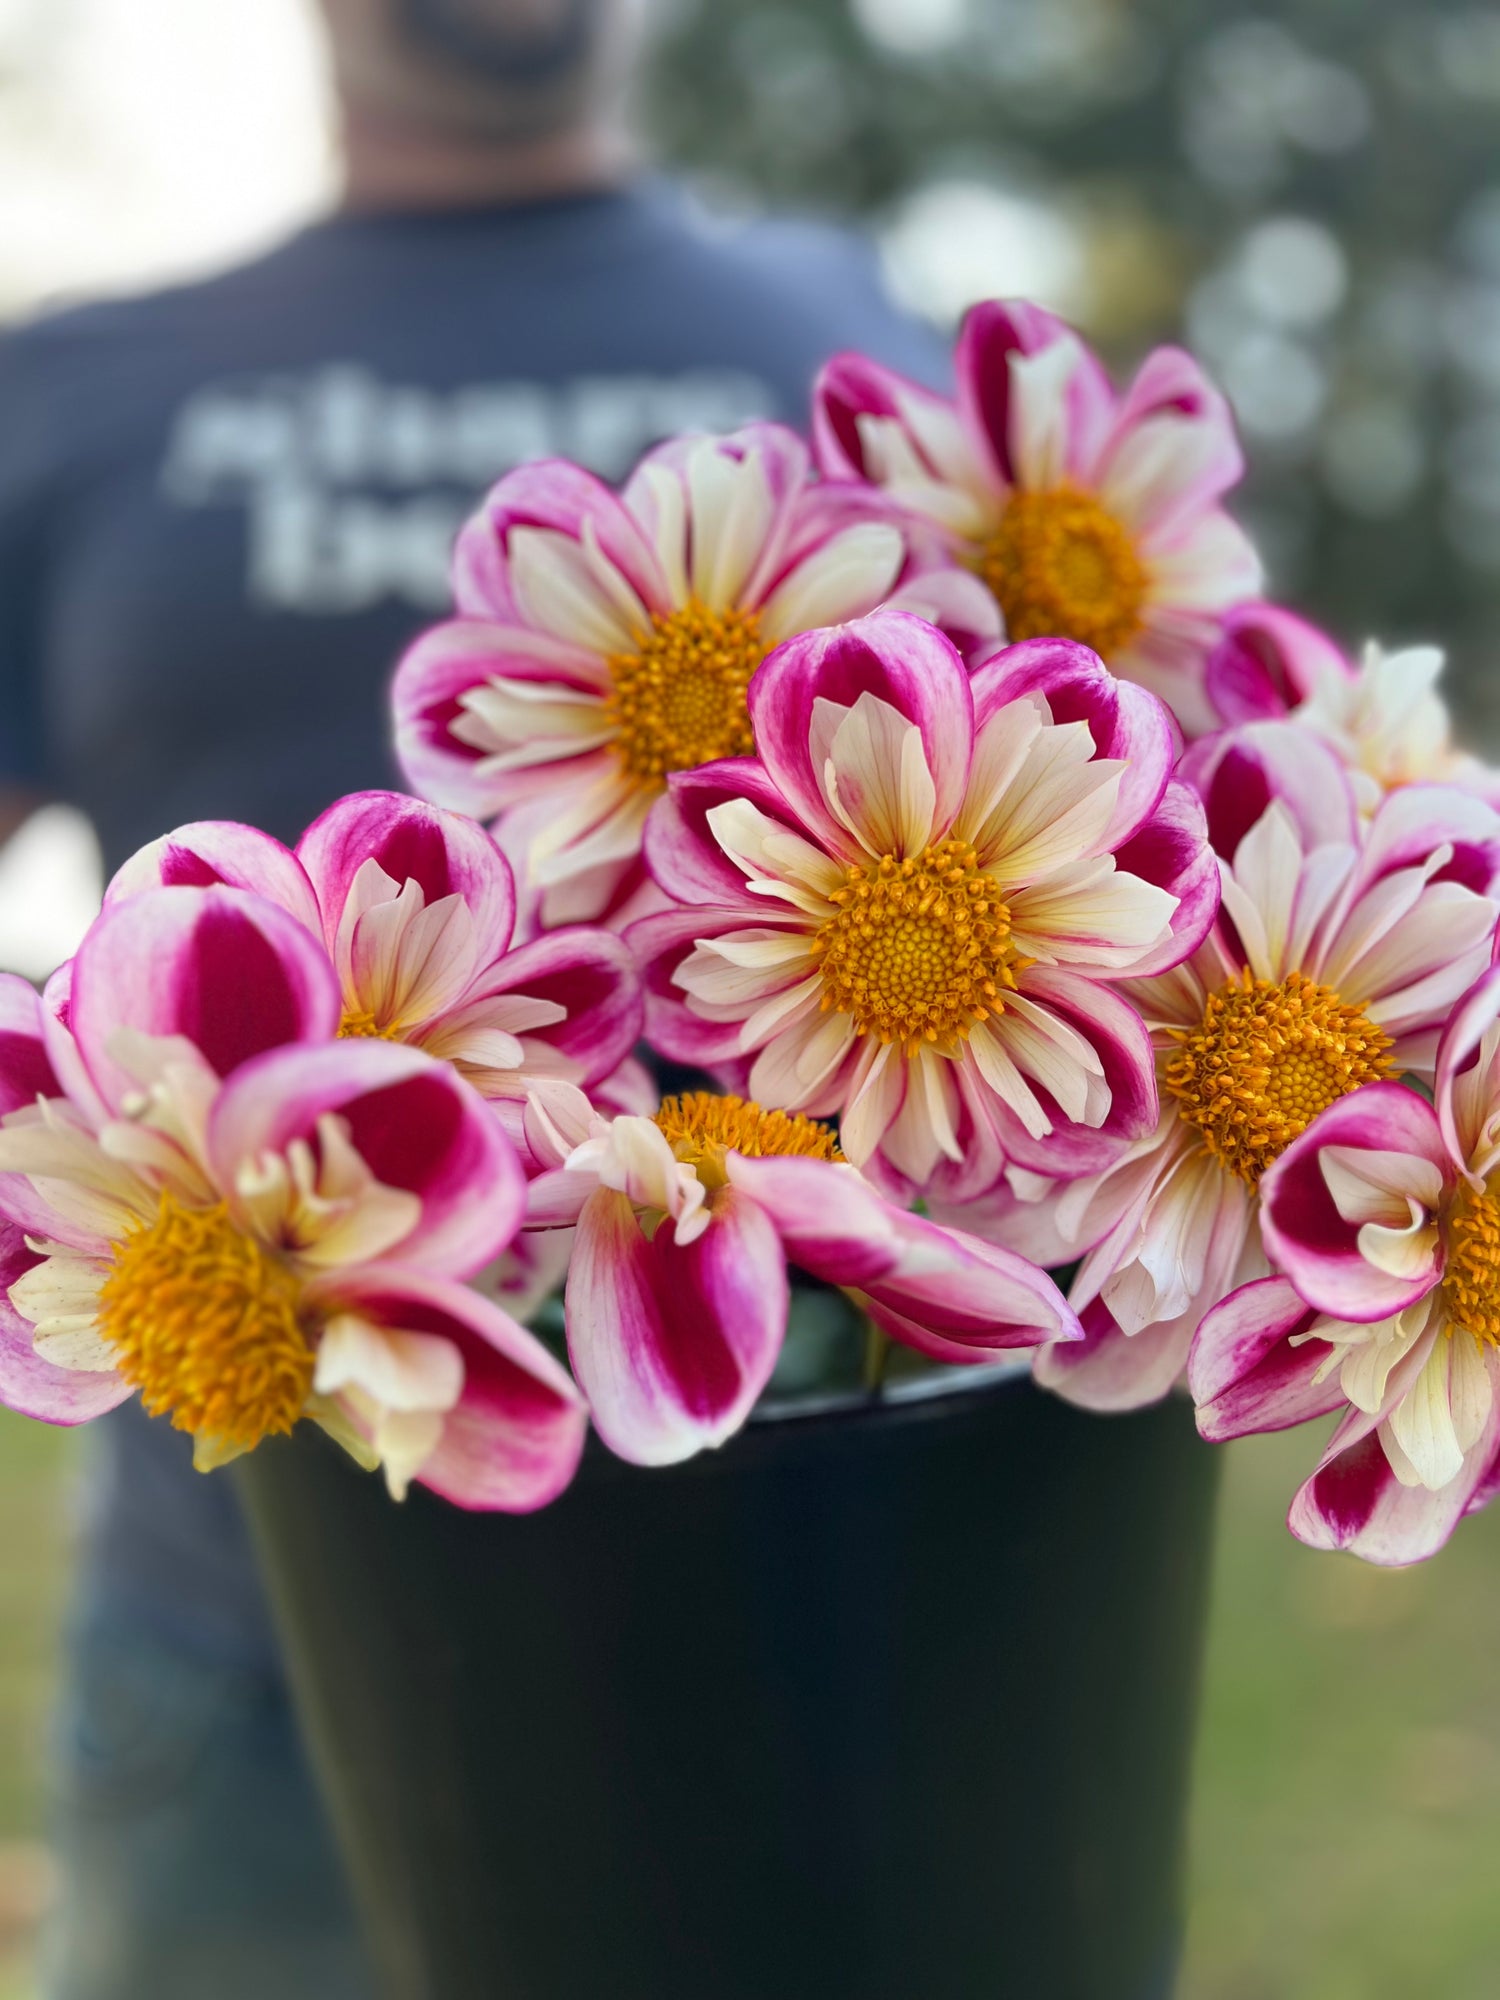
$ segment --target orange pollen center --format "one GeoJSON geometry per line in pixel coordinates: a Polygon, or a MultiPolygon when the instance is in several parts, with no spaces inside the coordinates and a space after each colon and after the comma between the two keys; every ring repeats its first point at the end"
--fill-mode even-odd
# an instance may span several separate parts
{"type": "Polygon", "coordinates": [[[1091,495],[1066,484],[1040,491],[1015,490],[1007,502],[998,527],[979,552],[975,566],[1003,609],[1008,637],[1013,642],[1040,636],[1065,636],[1088,645],[1107,659],[1140,631],[1147,590],[1146,571],[1132,539],[1122,525],[1091,495]]]}
{"type": "Polygon", "coordinates": [[[666,1137],[678,1159],[693,1166],[708,1186],[724,1184],[723,1156],[730,1150],[748,1157],[801,1156],[839,1163],[843,1158],[832,1127],[803,1115],[770,1109],[736,1096],[699,1091],[664,1098],[654,1121],[666,1137]]]}
{"type": "Polygon", "coordinates": [[[314,1355],[299,1319],[299,1284],[290,1272],[231,1222],[225,1204],[191,1211],[164,1193],[156,1219],[135,1229],[119,1244],[99,1296],[100,1330],[115,1352],[118,1370],[140,1393],[148,1415],[170,1414],[173,1426],[214,1443],[249,1449],[267,1435],[291,1431],[312,1388],[314,1355]]]}
{"type": "Polygon", "coordinates": [[[1478,1194],[1465,1185],[1446,1220],[1446,1268],[1441,1290],[1449,1321],[1448,1331],[1469,1331],[1479,1343],[1500,1347],[1500,1202],[1487,1190],[1478,1194]]]}
{"type": "Polygon", "coordinates": [[[1009,911],[993,878],[980,870],[973,847],[951,838],[911,858],[849,866],[844,886],[831,895],[838,912],[818,930],[811,945],[823,979],[822,1009],[851,1015],[858,1032],[901,1045],[908,1056],[927,1043],[949,1048],[966,1038],[975,1024],[1004,1011],[1003,993],[1016,987],[1015,973],[1025,965],[1012,946],[1009,911]]]}
{"type": "Polygon", "coordinates": [[[612,655],[607,661],[613,685],[607,702],[616,731],[615,749],[628,776],[643,785],[659,788],[669,773],[725,757],[750,754],[754,745],[745,701],[748,684],[764,655],[757,614],[739,609],[712,610],[694,599],[665,616],[653,615],[651,629],[634,652],[612,655]]]}
{"type": "Polygon", "coordinates": [[[1331,1103],[1364,1084],[1388,1076],[1390,1039],[1354,1004],[1343,1002],[1335,991],[1292,971],[1280,984],[1254,978],[1248,970],[1209,996],[1201,1024],[1196,1029],[1173,1031],[1181,1045],[1165,1064],[1163,1085],[1178,1102],[1181,1117],[1199,1132],[1209,1153],[1227,1170],[1253,1187],[1281,1152],[1331,1103]]]}
{"type": "Polygon", "coordinates": [[[344,1012],[337,1033],[340,1038],[370,1038],[396,1041],[401,1039],[399,1028],[393,1025],[382,1025],[375,1014],[368,1010],[351,1009],[344,1012]]]}

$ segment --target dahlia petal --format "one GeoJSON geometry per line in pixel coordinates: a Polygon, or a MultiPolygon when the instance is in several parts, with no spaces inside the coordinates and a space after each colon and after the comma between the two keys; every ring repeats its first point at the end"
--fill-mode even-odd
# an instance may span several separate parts
{"type": "Polygon", "coordinates": [[[41,1001],[33,987],[17,975],[0,972],[0,1118],[22,1106],[33,1104],[40,1097],[52,1098],[63,1094],[48,1053],[41,1001]]]}
{"type": "Polygon", "coordinates": [[[649,613],[633,592],[622,605],[618,590],[628,588],[616,572],[605,574],[587,546],[559,533],[530,527],[515,527],[509,535],[510,589],[523,620],[559,637],[569,645],[608,656],[634,651],[639,635],[649,629],[649,613]]]}
{"type": "Polygon", "coordinates": [[[1154,1323],[1127,1337],[1101,1298],[1093,1300],[1080,1314],[1081,1337],[1078,1342],[1060,1342],[1041,1349],[1032,1366],[1036,1382],[1078,1406],[1100,1412],[1118,1412],[1158,1402],[1169,1393],[1182,1375],[1191,1338],[1193,1314],[1154,1323]]]}
{"type": "Polygon", "coordinates": [[[641,1035],[644,1002],[634,956],[624,940],[610,932],[584,927],[558,929],[509,953],[473,989],[470,999],[527,999],[544,1007],[549,1018],[535,1020],[524,1030],[578,1066],[577,1081],[587,1089],[617,1069],[641,1035]]]}
{"type": "Polygon", "coordinates": [[[1210,735],[1188,746],[1177,775],[1195,789],[1205,804],[1210,841],[1220,857],[1233,858],[1245,837],[1274,800],[1290,815],[1306,851],[1325,845],[1354,843],[1358,830],[1357,804],[1345,767],[1330,747],[1311,731],[1288,721],[1246,724],[1210,735]]]}
{"type": "Polygon", "coordinates": [[[1436,1182],[1448,1185],[1454,1171],[1435,1112],[1418,1093],[1394,1082],[1375,1082],[1332,1103],[1273,1163],[1260,1183],[1262,1232],[1268,1255],[1281,1266],[1308,1304],[1338,1319],[1371,1323],[1405,1309],[1429,1290],[1441,1274],[1441,1249],[1434,1236],[1408,1275],[1380,1268],[1360,1253],[1359,1234],[1367,1215],[1347,1212],[1350,1191],[1342,1186],[1363,1159],[1363,1178],[1399,1184],[1420,1204],[1436,1182]],[[1325,1152],[1337,1148],[1332,1175],[1325,1163],[1325,1152]]]}
{"type": "Polygon", "coordinates": [[[1095,756],[1122,766],[1114,812],[1103,842],[1111,849],[1138,832],[1155,812],[1164,795],[1178,752],[1174,727],[1166,707],[1150,693],[1112,675],[1091,649],[1067,639],[1041,638],[991,650],[974,668],[971,679],[977,737],[998,709],[1031,693],[1042,695],[1053,723],[1087,722],[1095,756]]]}
{"type": "Polygon", "coordinates": [[[1483,1175],[1489,1173],[1496,1111],[1500,1106],[1500,1092],[1497,1087],[1495,1024],[1500,1018],[1500,969],[1500,965],[1483,973],[1455,1007],[1442,1036],[1437,1055],[1434,1100],[1443,1139],[1455,1164],[1483,1175]]]}
{"type": "Polygon", "coordinates": [[[819,467],[830,478],[877,482],[879,469],[867,450],[869,418],[905,429],[928,475],[952,475],[958,468],[972,466],[972,453],[953,405],[932,391],[861,355],[841,352],[827,362],[815,385],[813,404],[813,440],[819,467]]]}
{"type": "Polygon", "coordinates": [[[158,1038],[181,1036],[196,1047],[220,1076],[227,1076],[241,1063],[281,1044],[327,1040],[336,1033],[341,1012],[337,981],[323,946],[300,922],[264,898],[230,888],[169,887],[140,893],[113,904],[91,927],[73,962],[69,1022],[92,1080],[113,1110],[132,1094],[136,1081],[109,1052],[112,1039],[124,1028],[158,1038]]]}
{"type": "Polygon", "coordinates": [[[326,1156],[329,1115],[378,1189],[405,1195],[412,1201],[412,1226],[378,1254],[398,1256],[403,1265],[436,1275],[466,1277],[497,1257],[515,1234],[525,1211],[525,1184],[515,1153],[490,1109],[450,1068],[405,1045],[375,1040],[351,1040],[320,1047],[279,1049],[246,1065],[228,1082],[214,1105],[208,1128],[209,1157],[217,1179],[241,1208],[248,1198],[238,1191],[245,1164],[283,1156],[298,1142],[326,1156]]]}
{"type": "Polygon", "coordinates": [[[1354,670],[1334,642],[1315,626],[1279,605],[1252,601],[1232,608],[1224,618],[1221,637],[1210,654],[1205,668],[1208,694],[1224,723],[1230,725],[1285,716],[1310,697],[1325,674],[1345,682],[1354,680],[1354,670]]]}
{"type": "Polygon", "coordinates": [[[124,1402],[132,1392],[129,1384],[113,1373],[75,1371],[46,1360],[34,1348],[34,1326],[17,1311],[10,1298],[11,1287],[41,1261],[27,1246],[23,1230],[0,1220],[0,1405],[26,1416],[59,1425],[71,1425],[91,1420],[124,1402]]]}
{"type": "Polygon", "coordinates": [[[899,1254],[893,1270],[863,1286],[870,1316],[898,1341],[947,1360],[987,1361],[999,1352],[1051,1343],[1069,1344],[1083,1338],[1079,1323],[1051,1278],[1029,1260],[965,1233],[917,1216],[897,1215],[891,1219],[899,1254]]]}
{"type": "Polygon", "coordinates": [[[1024,448],[1021,433],[1035,436],[1036,418],[1023,428],[1016,415],[1017,383],[1025,358],[1058,350],[1053,359],[1065,362],[1059,380],[1048,385],[1060,406],[1055,422],[1057,470],[1050,477],[1084,479],[1090,474],[1114,410],[1114,395],[1102,367],[1063,321],[1027,302],[996,300],[975,305],[966,315],[954,353],[960,409],[972,436],[983,442],[993,477],[1003,486],[1027,482],[1017,454],[1024,448]]]}
{"type": "Polygon", "coordinates": [[[648,1241],[626,1196],[603,1189],[587,1202],[580,1217],[567,1287],[566,1310],[570,1356],[602,1439],[618,1455],[640,1464],[671,1463],[723,1442],[741,1427],[770,1376],[784,1337],[788,1299],[785,1262],[774,1224],[747,1198],[727,1187],[713,1197],[711,1225],[689,1245],[680,1247],[665,1228],[648,1241]]]}
{"type": "Polygon", "coordinates": [[[787,575],[761,607],[762,631],[772,646],[800,632],[845,621],[868,612],[889,597],[905,557],[905,544],[900,530],[892,523],[872,520],[855,525],[832,537],[787,575]]]}
{"type": "Polygon", "coordinates": [[[1228,404],[1189,354],[1164,346],[1148,356],[1119,406],[1112,437],[1102,452],[1097,474],[1102,497],[1129,525],[1161,529],[1208,505],[1241,478],[1244,463],[1228,404]]]}
{"type": "Polygon", "coordinates": [[[886,608],[906,612],[943,631],[966,660],[986,652],[1003,637],[1003,619],[996,599],[980,578],[968,570],[953,566],[922,566],[909,568],[885,599],[886,608]]]}
{"type": "MultiPolygon", "coordinates": [[[[813,872],[805,879],[839,883],[844,870],[784,823],[789,817],[786,804],[757,759],[743,758],[718,761],[691,771],[671,775],[667,794],[657,800],[645,825],[645,855],[653,876],[669,895],[684,903],[751,903],[771,890],[747,887],[747,873],[768,883],[780,877],[773,849],[765,853],[758,839],[750,851],[758,865],[748,869],[740,865],[737,842],[723,843],[714,829],[724,823],[709,818],[719,807],[735,806],[729,823],[738,829],[774,823],[777,842],[785,840],[784,855],[800,859],[813,872]]],[[[793,881],[802,879],[796,866],[790,870],[793,881]]]]}
{"type": "Polygon", "coordinates": [[[277,840],[253,827],[233,822],[199,822],[183,826],[139,849],[116,873],[104,893],[105,906],[150,889],[175,886],[200,887],[220,886],[249,891],[278,905],[316,935],[323,934],[317,897],[298,858],[277,840]]]}
{"type": "Polygon", "coordinates": [[[1271,1277],[1243,1285],[1205,1314],[1193,1339],[1187,1365],[1188,1386],[1196,1404],[1200,1433],[1212,1441],[1289,1428],[1330,1413],[1345,1401],[1336,1370],[1323,1376],[1328,1350],[1320,1341],[1292,1345],[1292,1338],[1307,1331],[1318,1317],[1284,1278],[1271,1277]]]}
{"type": "Polygon", "coordinates": [[[515,900],[510,868],[490,834],[469,818],[390,792],[365,792],[342,798],[311,824],[298,845],[297,856],[315,890],[322,913],[323,934],[331,951],[337,947],[345,908],[357,879],[372,860],[398,888],[409,880],[416,882],[428,907],[452,895],[461,898],[473,921],[474,949],[482,965],[504,953],[514,925],[515,900]]]}
{"type": "Polygon", "coordinates": [[[323,1295],[367,1321],[411,1339],[443,1342],[461,1357],[461,1391],[445,1410],[436,1442],[416,1473],[419,1481],[462,1508],[526,1513],[549,1503],[570,1483],[581,1456],[588,1423],[584,1400],[566,1372],[534,1337],[496,1306],[466,1286],[404,1270],[383,1268],[343,1276],[323,1288],[323,1295]]]}
{"type": "Polygon", "coordinates": [[[1335,1432],[1316,1471],[1295,1496],[1287,1521],[1292,1533],[1312,1547],[1346,1550],[1381,1566],[1399,1566],[1422,1560],[1441,1549],[1477,1494],[1493,1476],[1498,1429],[1493,1407],[1483,1436],[1463,1458],[1460,1472],[1438,1491],[1400,1482],[1385,1448],[1385,1433],[1366,1412],[1352,1411],[1335,1432]]]}
{"type": "Polygon", "coordinates": [[[542,460],[523,465],[502,477],[458,536],[453,563],[455,607],[462,616],[516,620],[523,603],[515,578],[516,537],[539,531],[558,543],[571,542],[581,551],[586,533],[593,542],[597,560],[617,573],[622,584],[651,612],[669,609],[661,567],[637,520],[607,485],[580,467],[563,460],[542,460]]]}
{"type": "Polygon", "coordinates": [[[837,856],[851,852],[848,834],[830,809],[825,792],[823,760],[816,747],[836,730],[838,715],[867,695],[891,709],[920,731],[923,758],[934,788],[933,821],[946,827],[957,814],[967,780],[972,746],[972,705],[967,674],[953,645],[934,629],[903,612],[881,611],[837,628],[803,634],[786,642],[768,657],[752,679],[747,698],[759,753],[771,778],[803,826],[837,856]],[[820,724],[817,711],[826,705],[830,725],[820,724]]]}
{"type": "Polygon", "coordinates": [[[1216,857],[1206,838],[1206,818],[1198,794],[1174,779],[1169,783],[1158,806],[1143,827],[1115,851],[1116,867],[1157,887],[1176,899],[1166,938],[1132,962],[1132,977],[1151,976],[1183,962],[1202,945],[1212,928],[1221,903],[1221,877],[1216,857]]]}

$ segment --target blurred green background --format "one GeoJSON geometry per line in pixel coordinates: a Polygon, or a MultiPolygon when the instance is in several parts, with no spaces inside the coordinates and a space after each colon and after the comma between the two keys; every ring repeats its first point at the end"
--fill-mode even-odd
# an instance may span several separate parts
{"type": "MultiPolygon", "coordinates": [[[[1467,1524],[1445,1553],[1424,1568],[1393,1573],[1301,1549],[1279,1519],[1316,1449],[1310,1432],[1228,1447],[1195,1794],[1187,1961],[1177,2000],[1492,2000],[1500,1986],[1500,1904],[1494,1881],[1500,1846],[1500,1746],[1494,1716],[1500,1693],[1500,1508],[1467,1524]]],[[[77,1439],[0,1414],[0,1928],[0,2000],[33,2000],[27,1972],[34,1928],[49,1885],[42,1843],[45,1735],[60,1614],[69,1474],[76,1465],[77,1439]]]]}

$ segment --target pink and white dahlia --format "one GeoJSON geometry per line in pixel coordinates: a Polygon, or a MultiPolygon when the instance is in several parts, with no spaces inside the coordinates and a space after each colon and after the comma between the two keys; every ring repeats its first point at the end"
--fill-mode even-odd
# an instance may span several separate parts
{"type": "Polygon", "coordinates": [[[532,1336],[460,1282],[499,1254],[523,1218],[524,1177],[496,1118],[450,1066],[389,1042],[332,1042],[340,996],[324,952],[308,931],[264,899],[222,887],[150,890],[105,912],[47,1006],[14,978],[0,984],[0,1401],[50,1422],[82,1422],[138,1392],[147,1410],[193,1435],[195,1463],[207,1470],[311,1418],[368,1464],[380,1463],[398,1497],[414,1476],[464,1506],[521,1510],[541,1505],[568,1483],[582,1447],[587,1415],[573,1383],[532,1336]]]}
{"type": "Polygon", "coordinates": [[[155,886],[218,884],[257,893],[287,912],[322,942],[336,977],[340,999],[337,1035],[405,1042],[453,1065],[483,1096],[501,1102],[518,1138],[520,1106],[529,1091],[549,1082],[596,1087],[625,1060],[639,1035],[642,1014],[640,983],[631,956],[615,934],[575,926],[513,949],[515,901],[510,867],[489,834],[474,821],[396,794],[370,791],[341,799],[311,825],[293,852],[251,826],[210,822],[185,826],[148,845],[121,868],[106,894],[107,907],[155,886]]]}
{"type": "Polygon", "coordinates": [[[1028,1261],[890,1205],[842,1156],[828,1126],[729,1096],[698,1092],[665,1100],[655,1116],[589,1117],[586,1102],[552,1131],[561,1165],[531,1182],[529,1220],[532,1227],[576,1225],[566,1291],[568,1349],[600,1435],[615,1453],[642,1464],[671,1463],[723,1442],[742,1426],[772,1374],[785,1334],[789,1301],[788,1264],[851,1293],[884,1334],[946,1362],[979,1363],[1017,1348],[1076,1337],[1076,1322],[1050,1279],[1028,1261]]]}
{"type": "Polygon", "coordinates": [[[1362,811],[1371,812],[1386,792],[1414,782],[1453,784],[1500,806],[1500,772],[1452,746],[1450,716],[1436,688],[1445,661],[1439,648],[1421,645],[1389,652],[1371,641],[1356,668],[1325,633],[1286,609],[1256,601],[1231,609],[1207,665],[1207,692],[1223,721],[1232,724],[1288,717],[1320,736],[1345,763],[1362,811]]]}
{"type": "Polygon", "coordinates": [[[1163,347],[1148,357],[1129,389],[1118,398],[1097,358],[1067,325],[1028,303],[995,301],[977,306],[967,315],[956,349],[957,399],[953,403],[856,354],[838,355],[823,371],[816,394],[814,434],[819,463],[833,477],[866,479],[942,534],[951,553],[985,581],[1001,608],[1010,640],[1064,635],[1092,647],[1115,673],[1147,686],[1171,705],[1190,736],[1215,723],[1203,686],[1204,666],[1227,607],[1258,592],[1261,568],[1250,541],[1218,503],[1242,473],[1242,459],[1227,405],[1186,353],[1163,347]]]}
{"type": "Polygon", "coordinates": [[[1038,1172],[1094,1171],[1157,1121],[1150,1048],[1141,1020],[1110,982],[1174,964],[1202,940],[1217,904],[1217,878],[1197,801],[1171,778],[1175,739],[1166,709],[1145,691],[1115,680],[1086,649],[1061,640],[1002,648],[970,674],[941,633],[904,613],[888,611],[788,642],[757,673],[748,698],[760,754],[678,776],[647,827],[647,855],[656,882],[680,907],[641,920],[628,934],[647,970],[649,1038],[673,1057],[747,1074],[748,1094],[764,1105],[840,1120],[844,1154],[900,1190],[959,1202],[991,1189],[1008,1161],[1038,1172]]]}
{"type": "Polygon", "coordinates": [[[639,857],[644,819],[671,773],[753,749],[745,691],[762,658],[789,635],[865,612],[893,596],[978,641],[1000,629],[985,592],[934,554],[920,562],[895,511],[864,489],[816,482],[805,446],[789,430],[762,422],[725,437],[681,438],[650,452],[617,495],[583,470],[559,460],[522,467],[500,481],[458,540],[453,571],[457,617],[424,635],[401,662],[394,688],[397,745],[405,775],[418,793],[483,818],[504,814],[500,833],[527,886],[541,890],[544,927],[618,908],[640,884],[639,857]]]}
{"type": "Polygon", "coordinates": [[[986,1212],[985,1229],[1052,1264],[1084,1256],[1070,1294],[1087,1339],[1038,1358],[1037,1378],[1071,1399],[1100,1409],[1129,1407],[1163,1396],[1181,1376],[1192,1337],[1205,1313],[1235,1287],[1268,1272],[1259,1234],[1262,1177],[1323,1110],[1363,1086],[1408,1073],[1431,1077],[1439,1033],[1454,1003],[1489,962],[1500,905],[1500,816],[1477,799],[1443,787],[1413,786],[1389,796],[1362,830],[1348,781],[1331,752],[1297,728],[1267,724],[1219,757],[1209,798],[1208,823],[1221,857],[1223,896],[1219,918],[1199,951],[1171,972],[1122,987],[1149,1024],[1156,1054],[1161,1120],[1103,1173],[1059,1186],[1013,1184],[986,1212]],[[1278,793],[1270,754],[1278,735],[1294,785],[1278,793]],[[1272,795],[1242,832],[1246,801],[1263,800],[1272,795]]]}
{"type": "Polygon", "coordinates": [[[1394,1565],[1418,1560],[1442,1546],[1460,1518],[1491,1497],[1500,1482],[1500,973],[1491,969],[1462,1002],[1442,1039],[1433,1104],[1396,1082],[1373,1083],[1329,1107],[1268,1171],[1262,1187],[1265,1248],[1283,1275],[1247,1285],[1206,1317],[1194,1344],[1188,1372],[1204,1434],[1217,1439],[1285,1427],[1336,1411],[1342,1414],[1314,1472],[1293,1501],[1288,1525],[1303,1541],[1394,1565]]]}

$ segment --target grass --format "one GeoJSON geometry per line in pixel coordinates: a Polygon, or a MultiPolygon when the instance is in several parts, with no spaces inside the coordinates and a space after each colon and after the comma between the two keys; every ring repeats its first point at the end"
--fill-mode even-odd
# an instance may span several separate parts
{"type": "MultiPolygon", "coordinates": [[[[1195,1801],[1190,1932],[1180,2000],[1490,2000],[1500,1986],[1500,1898],[1494,1893],[1500,1822],[1500,1506],[1465,1527],[1445,1554],[1422,1570],[1388,1573],[1300,1549],[1280,1526],[1286,1502],[1311,1457],[1311,1439],[1292,1436],[1236,1445],[1229,1454],[1195,1801]]],[[[64,1580],[70,1438],[0,1414],[0,2000],[30,2000],[26,1948],[39,1880],[44,1738],[64,1580]]]]}

